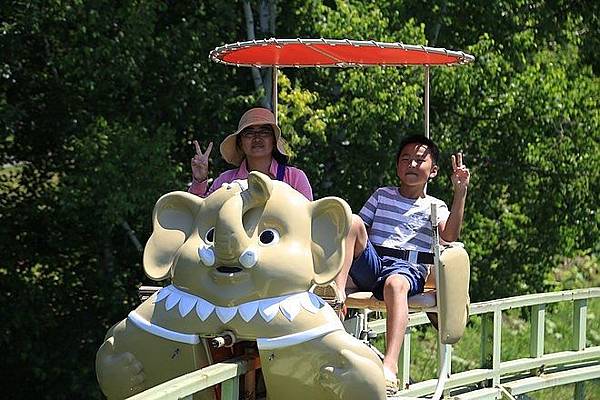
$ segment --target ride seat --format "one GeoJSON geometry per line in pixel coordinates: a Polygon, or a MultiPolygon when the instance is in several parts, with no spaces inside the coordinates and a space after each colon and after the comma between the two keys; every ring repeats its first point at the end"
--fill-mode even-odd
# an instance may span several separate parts
{"type": "MultiPolygon", "coordinates": [[[[409,312],[424,312],[437,314],[437,323],[440,336],[440,341],[444,344],[454,344],[463,336],[468,317],[470,269],[470,264],[468,255],[461,243],[455,242],[444,248],[440,253],[437,272],[434,265],[426,283],[425,292],[408,298],[409,312]]],[[[348,309],[367,309],[373,311],[386,311],[385,302],[374,298],[372,292],[356,291],[347,293],[345,304],[348,309]]]]}

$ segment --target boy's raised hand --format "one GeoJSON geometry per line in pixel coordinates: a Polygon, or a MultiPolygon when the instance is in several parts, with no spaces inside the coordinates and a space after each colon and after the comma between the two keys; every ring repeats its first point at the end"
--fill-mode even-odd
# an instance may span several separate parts
{"type": "Polygon", "coordinates": [[[194,140],[193,143],[195,147],[196,153],[191,160],[192,175],[195,180],[199,182],[206,180],[208,173],[208,166],[209,156],[212,149],[213,144],[214,143],[210,142],[205,152],[203,153],[197,140],[194,140]]]}
{"type": "Polygon", "coordinates": [[[452,164],[453,172],[451,178],[455,192],[465,192],[469,184],[470,178],[470,173],[466,166],[463,163],[463,158],[462,153],[458,152],[456,155],[452,155],[452,164]]]}

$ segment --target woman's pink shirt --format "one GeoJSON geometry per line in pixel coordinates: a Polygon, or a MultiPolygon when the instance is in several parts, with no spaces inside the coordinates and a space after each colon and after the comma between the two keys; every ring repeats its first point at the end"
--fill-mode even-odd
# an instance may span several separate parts
{"type": "MultiPolygon", "coordinates": [[[[243,160],[239,168],[226,171],[218,176],[209,187],[207,180],[200,182],[194,180],[187,191],[201,197],[205,197],[209,195],[214,191],[222,186],[223,183],[229,183],[235,180],[248,178],[249,172],[247,168],[246,160],[243,160]]],[[[287,165],[285,171],[283,181],[288,184],[302,194],[309,200],[313,201],[312,189],[305,173],[300,169],[287,165]]],[[[277,175],[278,162],[273,158],[268,172],[273,176],[277,175]]]]}

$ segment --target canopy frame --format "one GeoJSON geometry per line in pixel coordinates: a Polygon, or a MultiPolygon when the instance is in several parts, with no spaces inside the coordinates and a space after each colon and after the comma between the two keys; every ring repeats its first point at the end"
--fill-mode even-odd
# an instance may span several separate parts
{"type": "Polygon", "coordinates": [[[429,138],[430,134],[429,102],[430,68],[437,66],[458,66],[474,62],[474,56],[463,52],[419,45],[411,45],[398,42],[361,41],[345,39],[281,39],[271,38],[233,43],[218,47],[211,51],[209,57],[213,62],[240,67],[273,68],[271,76],[272,102],[272,110],[277,120],[278,86],[277,77],[279,68],[289,67],[296,68],[325,67],[350,68],[380,66],[402,67],[409,66],[422,66],[424,70],[424,135],[429,138]]]}

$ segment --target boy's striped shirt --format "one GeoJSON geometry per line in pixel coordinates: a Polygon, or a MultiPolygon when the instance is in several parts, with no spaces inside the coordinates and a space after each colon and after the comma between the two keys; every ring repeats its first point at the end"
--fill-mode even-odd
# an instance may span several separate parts
{"type": "Polygon", "coordinates": [[[449,213],[448,207],[443,201],[428,195],[424,198],[412,199],[401,196],[398,187],[383,187],[376,190],[367,201],[359,213],[359,215],[368,227],[369,238],[372,244],[392,248],[432,252],[432,227],[430,219],[431,209],[431,203],[438,204],[437,210],[438,222],[447,220],[449,213]]]}

